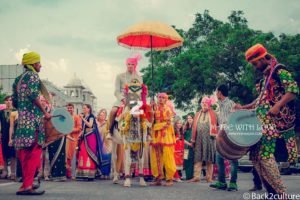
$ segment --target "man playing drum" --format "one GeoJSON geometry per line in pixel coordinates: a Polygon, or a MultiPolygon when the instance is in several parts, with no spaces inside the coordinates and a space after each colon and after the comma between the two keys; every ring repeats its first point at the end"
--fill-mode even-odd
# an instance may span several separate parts
{"type": "Polygon", "coordinates": [[[34,176],[40,165],[40,161],[42,150],[42,145],[45,139],[44,119],[49,120],[51,116],[43,107],[40,101],[39,97],[41,90],[41,81],[38,75],[41,68],[40,59],[40,55],[34,52],[23,54],[22,64],[26,70],[21,75],[16,78],[13,87],[13,105],[17,108],[19,115],[16,130],[14,136],[14,143],[22,168],[23,183],[16,194],[19,195],[40,195],[44,194],[44,191],[37,191],[33,184],[34,176]]]}
{"type": "MultiPolygon", "coordinates": [[[[246,60],[254,66],[258,70],[262,72],[264,76],[261,82],[260,93],[255,105],[257,116],[260,120],[262,124],[262,139],[251,149],[250,156],[253,164],[261,178],[265,187],[269,194],[286,194],[286,188],[283,184],[275,158],[276,141],[280,138],[284,138],[288,154],[288,161],[291,163],[295,162],[297,158],[297,150],[294,127],[295,125],[295,109],[293,101],[299,93],[299,89],[296,82],[289,71],[281,64],[277,63],[276,59],[273,55],[269,54],[264,46],[260,44],[256,44],[247,50],[245,54],[246,60]]],[[[248,105],[242,106],[238,105],[237,108],[242,109],[246,109],[252,107],[248,105]]],[[[281,197],[281,199],[285,199],[285,197],[281,197]]]]}

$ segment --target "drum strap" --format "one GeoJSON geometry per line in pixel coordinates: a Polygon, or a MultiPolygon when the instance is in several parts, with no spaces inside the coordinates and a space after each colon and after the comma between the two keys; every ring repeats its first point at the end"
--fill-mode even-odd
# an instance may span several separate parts
{"type": "MultiPolygon", "coordinates": [[[[40,79],[40,87],[41,85],[40,91],[41,93],[44,97],[49,103],[50,104],[52,104],[52,101],[48,91],[46,87],[40,79]]],[[[25,76],[25,75],[29,73],[29,71],[26,71],[21,77],[19,81],[18,82],[17,87],[17,91],[19,90],[21,83],[21,82],[25,76]]]]}
{"type": "Polygon", "coordinates": [[[25,76],[28,72],[28,71],[23,74],[18,82],[17,87],[17,92],[19,90],[21,83],[21,82],[25,76]]]}
{"type": "Polygon", "coordinates": [[[278,66],[281,64],[277,64],[277,63],[276,59],[272,59],[271,64],[271,71],[267,79],[266,78],[266,82],[262,91],[260,94],[259,103],[258,105],[260,105],[262,100],[262,98],[268,86],[273,73],[277,67],[278,66]]]}

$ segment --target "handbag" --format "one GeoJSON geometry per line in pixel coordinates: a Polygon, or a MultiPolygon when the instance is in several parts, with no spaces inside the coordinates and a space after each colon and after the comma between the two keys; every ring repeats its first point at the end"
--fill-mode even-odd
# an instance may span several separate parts
{"type": "Polygon", "coordinates": [[[189,155],[189,149],[184,149],[184,159],[187,160],[189,155]]]}

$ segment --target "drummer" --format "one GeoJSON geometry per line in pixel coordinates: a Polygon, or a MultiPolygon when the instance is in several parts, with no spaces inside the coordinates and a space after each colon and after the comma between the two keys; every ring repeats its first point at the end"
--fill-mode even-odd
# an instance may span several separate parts
{"type": "Polygon", "coordinates": [[[41,85],[41,81],[38,74],[41,68],[40,54],[33,52],[23,54],[22,63],[25,70],[21,75],[16,78],[13,87],[13,103],[19,114],[16,130],[14,136],[14,143],[22,168],[23,183],[17,192],[16,195],[42,195],[46,191],[38,191],[36,190],[38,186],[34,185],[33,186],[34,176],[40,165],[40,161],[42,150],[42,145],[45,138],[43,122],[44,118],[48,120],[52,117],[44,108],[41,103],[39,98],[41,85]]]}
{"type": "MultiPolygon", "coordinates": [[[[294,126],[295,126],[295,109],[293,105],[293,101],[299,93],[299,89],[296,82],[289,71],[282,64],[278,64],[275,57],[267,52],[267,50],[262,44],[256,44],[247,50],[245,54],[247,61],[252,64],[255,68],[263,73],[264,77],[260,87],[258,100],[255,106],[257,115],[262,123],[262,137],[259,143],[252,150],[250,154],[253,164],[261,178],[268,193],[277,194],[286,194],[286,189],[280,177],[280,173],[276,163],[275,157],[276,141],[278,138],[283,137],[285,141],[288,154],[288,161],[291,163],[295,162],[297,158],[297,149],[294,126]],[[281,110],[283,110],[290,115],[284,115],[281,110]]],[[[252,107],[248,105],[242,106],[238,105],[237,108],[243,109],[252,107]]],[[[286,198],[280,197],[282,199],[286,198]]]]}

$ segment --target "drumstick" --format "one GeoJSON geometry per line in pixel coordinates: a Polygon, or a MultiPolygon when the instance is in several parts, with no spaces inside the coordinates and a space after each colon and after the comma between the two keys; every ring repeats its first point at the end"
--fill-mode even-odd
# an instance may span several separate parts
{"type": "Polygon", "coordinates": [[[52,117],[52,118],[57,117],[62,117],[64,120],[66,117],[62,115],[55,115],[53,116],[52,117]]]}
{"type": "Polygon", "coordinates": [[[67,138],[73,141],[76,141],[75,138],[72,137],[68,135],[67,138]]]}

